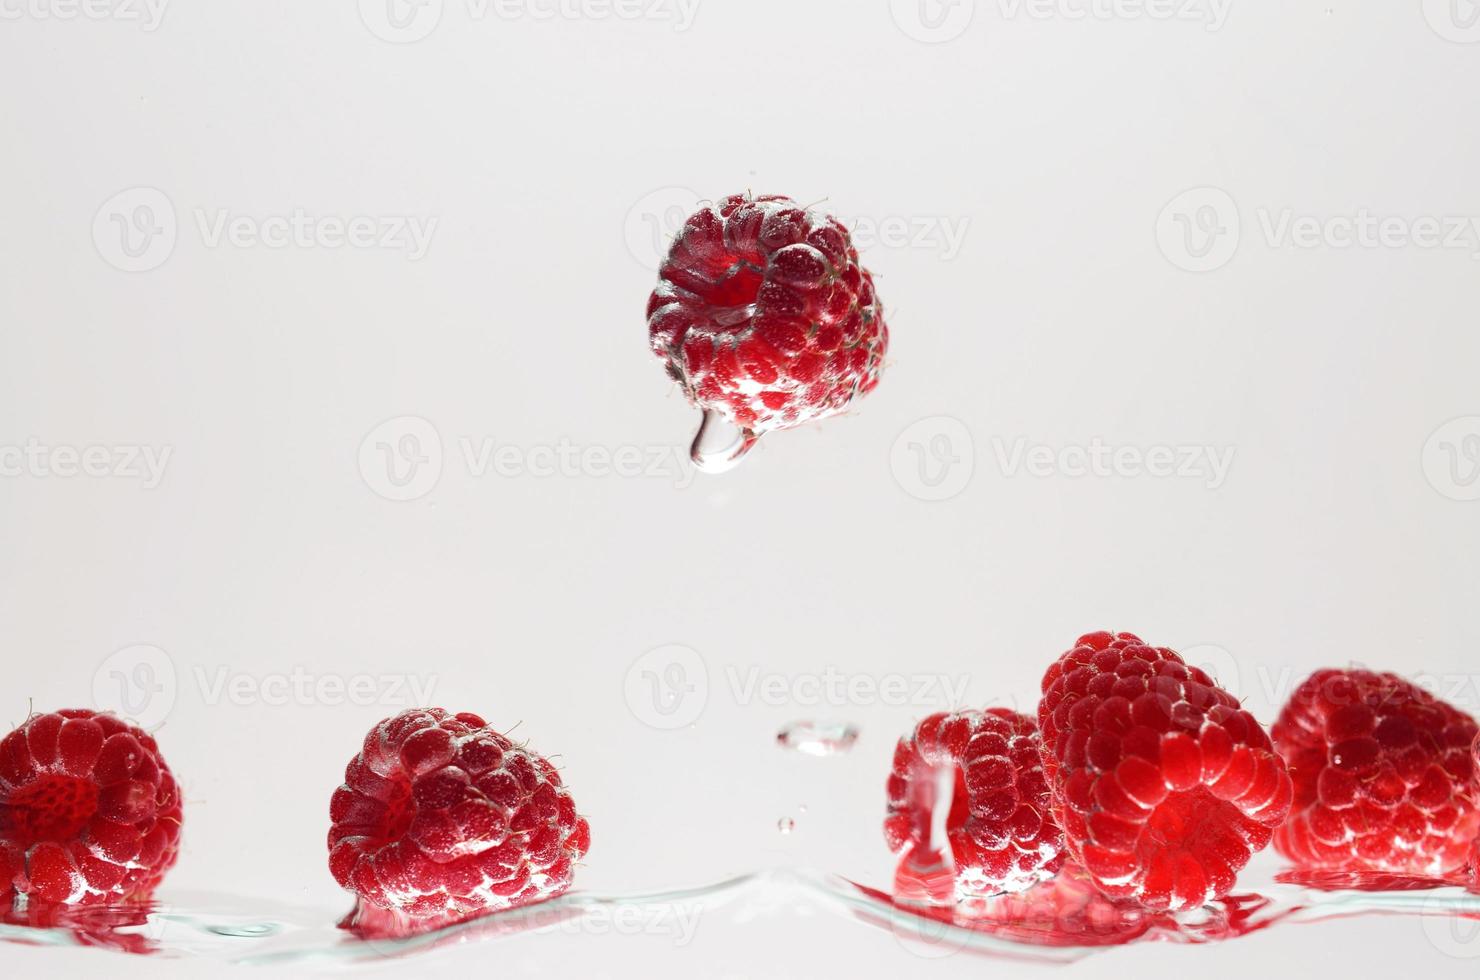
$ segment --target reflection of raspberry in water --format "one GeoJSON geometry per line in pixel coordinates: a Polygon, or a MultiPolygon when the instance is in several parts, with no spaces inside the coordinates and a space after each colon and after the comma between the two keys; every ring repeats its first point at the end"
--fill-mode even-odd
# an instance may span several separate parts
{"type": "Polygon", "coordinates": [[[847,230],[835,219],[800,208],[787,197],[734,195],[691,216],[676,237],[647,310],[651,346],[690,400],[706,412],[721,416],[742,430],[741,441],[722,459],[701,452],[696,438],[693,458],[703,468],[718,469],[736,461],[764,433],[835,415],[877,386],[889,335],[870,273],[862,267],[847,230]]]}

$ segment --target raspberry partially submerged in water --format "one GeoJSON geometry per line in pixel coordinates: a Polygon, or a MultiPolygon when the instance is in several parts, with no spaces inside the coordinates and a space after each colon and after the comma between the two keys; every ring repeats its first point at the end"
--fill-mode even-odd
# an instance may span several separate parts
{"type": "Polygon", "coordinates": [[[177,858],[182,820],[182,805],[177,785],[152,736],[108,714],[80,708],[33,716],[0,741],[0,903],[9,904],[19,895],[30,901],[63,905],[92,905],[141,901],[154,890],[177,858]]]}
{"type": "Polygon", "coordinates": [[[514,744],[472,713],[452,714],[436,708],[406,711],[377,725],[365,738],[362,752],[348,764],[344,784],[332,795],[329,868],[338,882],[371,906],[420,918],[457,918],[524,905],[561,895],[571,884],[575,864],[589,849],[589,828],[553,766],[541,756],[514,744]]]}
{"type": "Polygon", "coordinates": [[[839,413],[877,385],[889,336],[870,273],[862,267],[847,229],[833,218],[801,208],[787,197],[734,195],[691,216],[674,241],[648,305],[650,345],[693,404],[717,413],[750,435],[791,427],[839,413]]]}
{"type": "Polygon", "coordinates": [[[1084,866],[1107,896],[1132,898],[1153,909],[1184,910],[1227,895],[1252,855],[1266,846],[1289,810],[1293,788],[1285,766],[1259,723],[1199,668],[1187,666],[1174,651],[1147,646],[1132,634],[1102,632],[1085,635],[1046,672],[1039,712],[1044,764],[1053,795],[1054,811],[1074,860],[1084,866]]]}
{"type": "Polygon", "coordinates": [[[888,810],[884,828],[889,847],[898,855],[923,842],[931,817],[917,792],[919,781],[936,779],[939,772],[947,772],[954,788],[945,829],[955,871],[954,893],[958,899],[1020,891],[1054,875],[1064,863],[1063,835],[1049,815],[1049,791],[1042,772],[1037,728],[1032,719],[1004,708],[937,714],[922,720],[911,735],[899,741],[888,786],[888,810]]]}
{"type": "Polygon", "coordinates": [[[1329,669],[1315,673],[1297,689],[1273,728],[1274,742],[1289,764],[1295,787],[1294,811],[1275,837],[1275,847],[1300,868],[1440,877],[1463,870],[1480,825],[1480,810],[1474,798],[1476,720],[1395,674],[1329,669]]]}

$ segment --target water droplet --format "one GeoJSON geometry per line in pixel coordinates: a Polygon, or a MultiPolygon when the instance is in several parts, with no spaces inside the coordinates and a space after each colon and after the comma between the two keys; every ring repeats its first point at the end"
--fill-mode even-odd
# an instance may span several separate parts
{"type": "Polygon", "coordinates": [[[709,432],[718,415],[711,409],[703,409],[701,422],[690,449],[691,460],[699,471],[709,474],[717,474],[725,472],[736,466],[758,441],[760,434],[747,429],[735,428],[736,435],[729,444],[717,449],[706,448],[709,432]]]}
{"type": "Polygon", "coordinates": [[[795,828],[795,822],[792,818],[784,817],[778,820],[777,825],[779,832],[783,835],[789,835],[795,828]]]}
{"type": "Polygon", "coordinates": [[[823,723],[804,721],[788,725],[777,734],[777,744],[783,749],[820,757],[845,753],[852,749],[859,736],[859,729],[851,724],[841,723],[823,723]]]}

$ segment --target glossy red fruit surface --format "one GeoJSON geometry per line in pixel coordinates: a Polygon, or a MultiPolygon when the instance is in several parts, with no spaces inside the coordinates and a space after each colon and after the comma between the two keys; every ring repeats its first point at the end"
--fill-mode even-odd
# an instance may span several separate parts
{"type": "Polygon", "coordinates": [[[177,859],[182,825],[182,804],[178,787],[152,736],[106,713],[75,709],[33,716],[0,741],[0,903],[22,896],[29,902],[72,906],[132,902],[147,898],[177,859]]]}
{"type": "Polygon", "coordinates": [[[650,345],[693,404],[718,413],[746,432],[759,433],[791,427],[838,413],[877,385],[888,343],[888,331],[870,273],[861,265],[847,229],[835,219],[803,208],[786,197],[734,195],[693,214],[676,237],[648,306],[650,345]]]}
{"type": "Polygon", "coordinates": [[[334,794],[330,806],[329,867],[337,881],[372,906],[420,918],[459,917],[525,905],[559,895],[571,885],[575,864],[589,849],[590,831],[555,768],[540,755],[516,745],[472,713],[453,714],[437,708],[408,710],[379,724],[366,736],[361,753],[347,765],[344,784],[334,794]]]}
{"type": "Polygon", "coordinates": [[[1289,810],[1293,789],[1284,763],[1257,721],[1200,669],[1186,665],[1175,651],[1148,646],[1131,633],[1089,633],[1050,667],[1043,680],[1039,716],[1045,768],[1052,792],[1055,817],[1064,830],[1069,851],[1108,896],[1133,899],[1152,909],[1185,910],[1228,895],[1251,856],[1266,846],[1289,810]]]}
{"type": "Polygon", "coordinates": [[[1353,872],[1366,871],[1440,877],[1465,869],[1480,823],[1474,792],[1476,720],[1395,674],[1329,669],[1316,672],[1297,689],[1273,728],[1274,744],[1288,761],[1295,788],[1293,812],[1274,840],[1278,850],[1301,868],[1353,872]]]}

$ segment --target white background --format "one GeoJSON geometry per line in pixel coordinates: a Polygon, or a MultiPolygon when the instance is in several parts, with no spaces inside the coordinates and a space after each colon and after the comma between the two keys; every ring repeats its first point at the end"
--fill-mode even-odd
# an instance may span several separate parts
{"type": "MultiPolygon", "coordinates": [[[[282,899],[335,912],[348,905],[324,867],[328,798],[365,730],[408,700],[387,689],[387,704],[274,703],[272,676],[432,678],[436,704],[480,713],[558,759],[594,834],[580,886],[617,893],[695,884],[766,867],[805,866],[888,882],[880,823],[891,742],[939,702],[882,703],[858,687],[844,705],[808,704],[808,677],[966,676],[968,703],[1032,706],[1043,667],[1085,630],[1115,628],[1200,654],[1265,720],[1309,669],[1354,661],[1433,679],[1474,711],[1480,572],[1480,364],[1477,157],[1480,37],[1469,1],[1264,3],[1141,5],[701,0],[687,23],[675,0],[630,20],[601,2],[537,17],[526,4],[428,6],[397,32],[379,4],[175,0],[154,23],[143,7],[104,5],[68,20],[66,0],[0,0],[0,445],[168,451],[163,477],[67,475],[67,464],[10,467],[0,481],[0,608],[8,724],[38,710],[118,698],[116,671],[164,689],[144,704],[187,794],[185,847],[167,888],[282,899]],[[685,446],[697,420],[647,350],[643,318],[660,230],[697,200],[745,190],[793,195],[853,221],[889,312],[893,341],[882,386],[849,416],[771,436],[731,475],[701,478],[667,460],[658,475],[617,475],[593,462],[534,475],[560,445],[665,455],[685,446]],[[250,235],[298,212],[309,219],[436,222],[424,255],[315,237],[273,248],[250,235]],[[864,733],[853,754],[821,760],[778,751],[774,732],[796,717],[854,721],[864,733]],[[662,730],[647,678],[674,644],[688,648],[689,726],[662,730]],[[1155,448],[1234,455],[1225,479],[1144,473],[1155,448]],[[407,488],[392,487],[379,446],[379,442],[427,460],[407,488]],[[513,447],[502,473],[470,468],[462,440],[513,447]],[[1113,474],[1079,473],[1080,449],[1124,449],[1113,474]],[[1366,214],[1387,230],[1343,246],[1343,221],[1366,214]],[[781,676],[782,695],[745,697],[749,677],[781,676]],[[1430,223],[1462,229],[1461,248],[1429,241],[1430,223]],[[222,216],[242,226],[235,240],[211,235],[222,216]]],[[[438,968],[599,976],[970,976],[995,967],[965,954],[925,965],[889,936],[824,914],[703,922],[697,938],[544,936],[447,952],[438,968]]],[[[1246,977],[1256,970],[1468,975],[1480,943],[1434,944],[1412,918],[1284,928],[1218,947],[1122,949],[1071,969],[1079,975],[1246,977]]],[[[0,961],[18,971],[202,972],[204,967],[5,946],[0,961]]]]}

